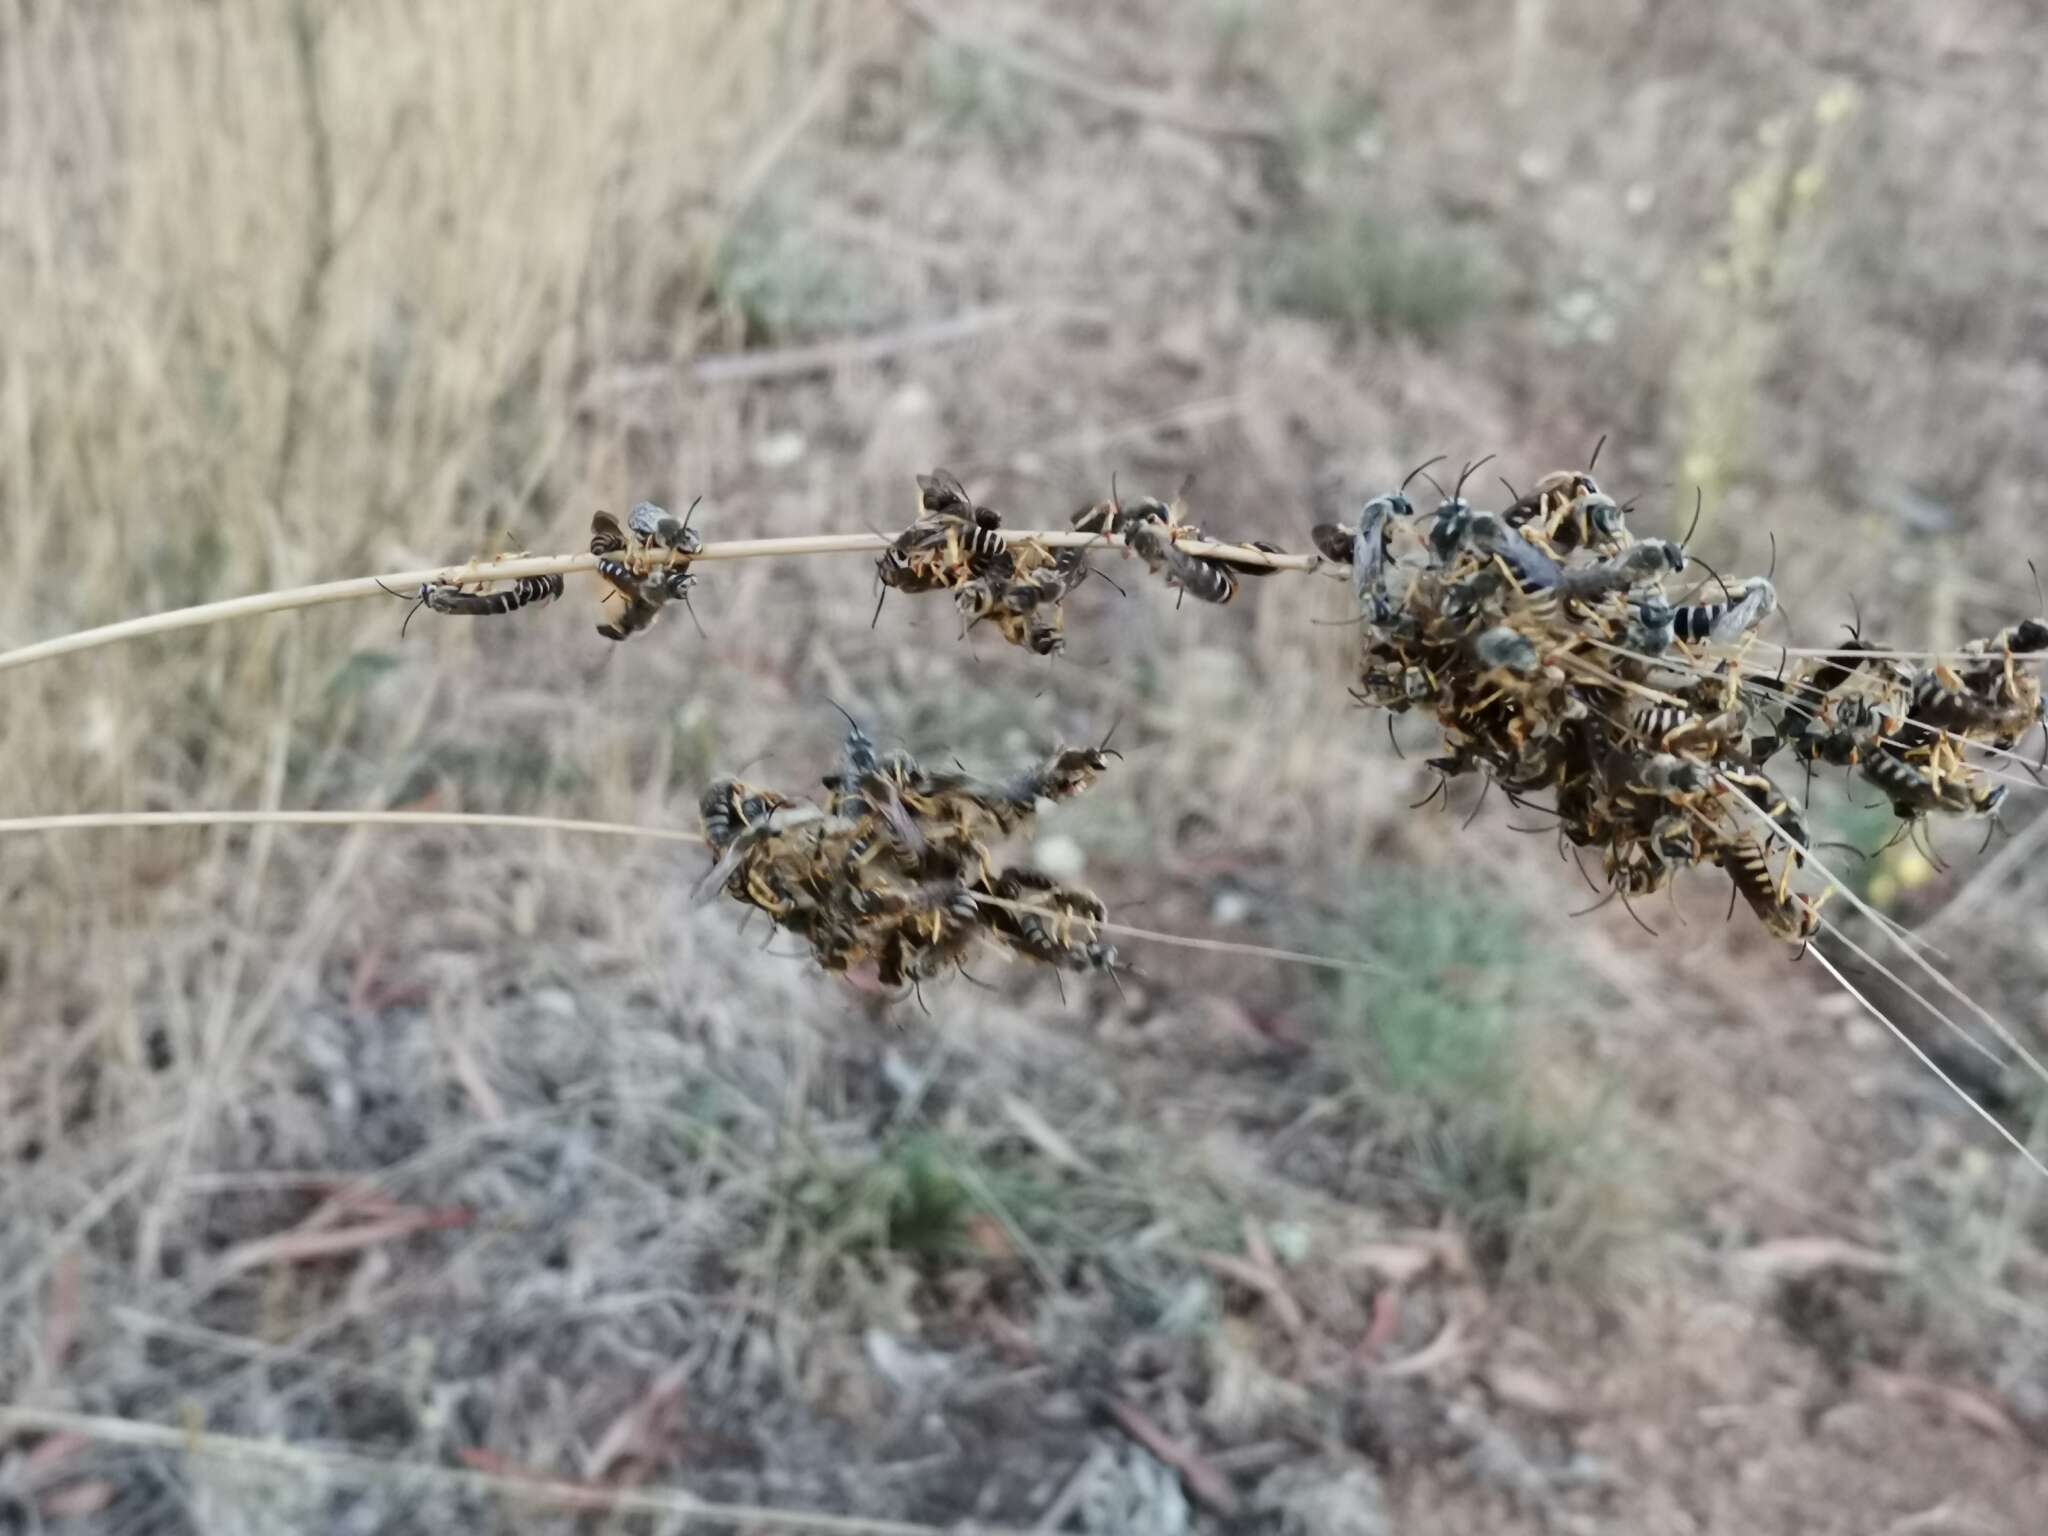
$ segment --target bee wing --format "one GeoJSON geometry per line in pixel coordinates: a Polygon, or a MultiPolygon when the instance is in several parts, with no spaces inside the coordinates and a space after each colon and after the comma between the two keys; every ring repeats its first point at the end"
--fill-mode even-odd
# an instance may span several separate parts
{"type": "Polygon", "coordinates": [[[914,856],[922,854],[925,847],[925,839],[908,813],[893,786],[882,792],[876,792],[868,786],[863,785],[865,796],[898,843],[906,852],[914,856]]]}
{"type": "Polygon", "coordinates": [[[928,513],[955,513],[961,515],[972,515],[973,505],[962,484],[952,473],[941,467],[936,467],[929,475],[918,475],[916,480],[920,493],[920,506],[928,513]]]}
{"type": "Polygon", "coordinates": [[[1355,529],[1340,523],[1317,523],[1311,530],[1312,541],[1323,556],[1333,562],[1348,565],[1352,563],[1354,556],[1355,529]]]}
{"type": "Polygon", "coordinates": [[[734,838],[727,850],[692,888],[691,899],[693,905],[702,905],[714,898],[722,890],[743,861],[747,853],[759,839],[756,833],[744,832],[734,838]]]}

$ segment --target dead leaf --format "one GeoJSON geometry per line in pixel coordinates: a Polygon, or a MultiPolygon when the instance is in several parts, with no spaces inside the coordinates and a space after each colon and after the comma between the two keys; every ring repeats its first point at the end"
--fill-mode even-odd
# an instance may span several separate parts
{"type": "Polygon", "coordinates": [[[214,1278],[215,1284],[255,1268],[335,1257],[424,1232],[466,1227],[475,1221],[475,1213],[461,1207],[409,1209],[398,1215],[331,1230],[295,1230],[238,1244],[223,1255],[214,1278]]]}
{"type": "Polygon", "coordinates": [[[1401,1292],[1396,1286],[1386,1285],[1379,1289],[1373,1297],[1369,1324],[1356,1350],[1360,1359],[1368,1362],[1389,1344],[1398,1330],[1401,1307],[1401,1292]]]}
{"type": "Polygon", "coordinates": [[[1579,1417],[1583,1411],[1577,1397],[1564,1386],[1549,1376],[1529,1368],[1502,1363],[1490,1364],[1484,1375],[1485,1383],[1496,1399],[1504,1405],[1541,1416],[1559,1418],[1579,1417]]]}
{"type": "Polygon", "coordinates": [[[64,1461],[88,1448],[91,1443],[87,1438],[71,1432],[57,1432],[46,1436],[24,1455],[17,1474],[26,1483],[32,1484],[39,1479],[46,1480],[55,1475],[57,1469],[64,1461]]]}
{"type": "Polygon", "coordinates": [[[60,1373],[75,1340],[82,1307],[83,1280],[78,1249],[69,1247],[51,1265],[41,1333],[41,1353],[51,1373],[60,1373]]]}
{"type": "Polygon", "coordinates": [[[1050,1159],[1074,1172],[1090,1176],[1096,1172],[1092,1164],[1077,1151],[1066,1137],[1050,1124],[1033,1105],[1014,1095],[1005,1095],[1002,1100],[1003,1111],[1020,1133],[1050,1159]]]}
{"type": "Polygon", "coordinates": [[[1373,1368],[1373,1375],[1387,1379],[1400,1379],[1430,1374],[1450,1366],[1463,1364],[1473,1347],[1466,1320],[1455,1313],[1431,1342],[1406,1357],[1386,1365],[1373,1368]]]}
{"type": "Polygon", "coordinates": [[[1901,1259],[1843,1239],[1822,1235],[1777,1239],[1751,1247],[1736,1255],[1735,1262],[1747,1271],[1772,1280],[1796,1280],[1829,1270],[1844,1270],[1856,1273],[1879,1274],[1899,1273],[1905,1266],[1901,1259]]]}
{"type": "Polygon", "coordinates": [[[1864,1366],[1857,1378],[1885,1398],[1930,1406],[1991,1437],[2009,1443],[2022,1443],[2026,1436],[2012,1418],[1989,1397],[1969,1389],[1910,1374],[1864,1366]]]}
{"type": "Polygon", "coordinates": [[[1221,1277],[1239,1284],[1259,1294],[1271,1307],[1276,1319],[1291,1338],[1299,1338],[1305,1329],[1305,1319],[1299,1304],[1287,1289],[1277,1274],[1248,1260],[1210,1251],[1198,1251],[1193,1255],[1202,1265],[1221,1277]]]}
{"type": "Polygon", "coordinates": [[[484,1448],[465,1447],[456,1449],[456,1458],[465,1468],[485,1475],[530,1485],[537,1492],[525,1496],[542,1505],[581,1510],[610,1510],[616,1503],[606,1490],[564,1481],[484,1448]]]}
{"type": "Polygon", "coordinates": [[[114,1488],[106,1479],[90,1478],[42,1493],[37,1499],[37,1508],[47,1518],[81,1518],[104,1511],[112,1501],[114,1488]]]}
{"type": "Polygon", "coordinates": [[[1391,1286],[1406,1286],[1423,1277],[1437,1264],[1439,1255],[1432,1247],[1414,1243],[1372,1242],[1355,1246],[1342,1255],[1339,1262],[1344,1267],[1362,1269],[1391,1286]]]}
{"type": "Polygon", "coordinates": [[[1233,1516],[1238,1508],[1238,1500],[1227,1478],[1195,1451],[1172,1438],[1137,1407],[1121,1397],[1112,1396],[1105,1399],[1107,1410],[1120,1427],[1161,1463],[1178,1472],[1190,1495],[1222,1516],[1233,1516]]]}
{"type": "Polygon", "coordinates": [[[1017,1258],[1015,1245],[1002,1224],[986,1212],[974,1214],[965,1224],[963,1235],[969,1249],[980,1258],[995,1263],[1009,1263],[1017,1258]]]}
{"type": "Polygon", "coordinates": [[[585,1478],[590,1481],[636,1482],[644,1480],[660,1462],[675,1431],[687,1376],[687,1365],[678,1362],[655,1379],[635,1402],[614,1419],[585,1457],[585,1478]],[[637,1464],[629,1469],[632,1477],[611,1478],[614,1468],[627,1461],[637,1464]]]}

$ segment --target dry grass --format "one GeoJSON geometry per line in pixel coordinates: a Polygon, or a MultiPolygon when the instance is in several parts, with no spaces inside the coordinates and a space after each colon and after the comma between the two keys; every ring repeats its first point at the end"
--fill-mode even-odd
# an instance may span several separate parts
{"type": "MultiPolygon", "coordinates": [[[[1616,914],[1566,923],[1584,898],[1545,840],[1406,814],[1427,775],[1330,711],[1350,646],[1336,589],[1279,578],[1216,614],[1080,593],[1069,666],[956,645],[949,619],[892,599],[872,637],[860,561],[722,565],[705,579],[706,643],[679,623],[606,659],[571,604],[508,626],[398,625],[399,606],[336,606],[151,638],[6,674],[0,788],[10,814],[378,806],[685,826],[704,779],[765,752],[785,780],[832,741],[838,697],[920,750],[991,764],[1122,719],[1128,759],[1045,837],[1143,923],[1249,947],[1159,959],[1131,991],[1058,996],[1004,973],[888,1016],[684,901],[699,862],[650,847],[474,828],[122,828],[0,843],[0,1397],[44,1409],[327,1447],[509,1478],[661,1493],[906,1520],[1170,1531],[1209,1522],[1179,1478],[1090,1415],[1111,1391],[1204,1455],[1275,1530],[1327,1527],[1330,1499],[1419,1530],[1670,1523],[1690,1487],[1747,1530],[1879,1529],[1939,1505],[2013,1532],[2047,1494],[2025,1451],[1914,1404],[1858,1396],[1802,1327],[1742,1298],[1723,1260],[1769,1238],[1824,1231],[1900,1258],[1824,1308],[1836,1352],[1978,1389],[2029,1434],[2048,1421],[2038,1309],[2043,1214],[1960,1121],[1817,984],[1720,930],[1704,898],[1652,945],[1616,914]],[[1448,910],[1378,928],[1386,896],[1458,869],[1518,889],[1460,922],[1510,924],[1520,947],[1471,968],[1448,910]],[[1256,948],[1408,962],[1395,988],[1336,994],[1256,948]],[[1450,1240],[1395,1229],[1417,1221],[1473,1233],[1474,1280],[1450,1240]]],[[[576,5],[231,4],[140,9],[0,3],[0,538],[17,563],[0,649],[186,603],[524,547],[571,550],[593,507],[707,494],[707,538],[756,539],[900,524],[909,473],[945,461],[1019,521],[1055,520],[1109,483],[1170,493],[1190,469],[1216,525],[1286,543],[1435,450],[1542,470],[1612,431],[1602,477],[1654,504],[1692,443],[1737,422],[1745,446],[1703,552],[1732,578],[1780,550],[1798,641],[1824,642],[1856,593],[1886,639],[1938,645],[2031,604],[2041,392],[2024,317],[2038,308],[2030,26],[1980,54],[1933,0],[1857,21],[1755,1],[1696,15],[1607,2],[1402,19],[1355,6],[982,6],[1002,34],[935,37],[882,4],[576,5]],[[1741,364],[1716,371],[1688,275],[1728,256],[1730,200],[1759,165],[1755,124],[1821,101],[1841,63],[1860,92],[1814,202],[1742,301],[1741,364]],[[1384,338],[1260,304],[1276,240],[1407,208],[1490,275],[1483,320],[1414,335],[1414,248],[1298,250],[1384,338]],[[763,343],[822,348],[733,372],[690,363],[763,343]]],[[[0,1500],[106,1500],[71,1524],[123,1531],[575,1526],[452,1479],[412,1497],[354,1472],[16,1439],[0,1446],[0,1500]]],[[[2031,1040],[2042,1030],[2037,860],[2004,865],[1941,936],[1958,974],[2031,1040]]],[[[1912,917],[1986,867],[1964,867],[1896,894],[1912,917]]]]}

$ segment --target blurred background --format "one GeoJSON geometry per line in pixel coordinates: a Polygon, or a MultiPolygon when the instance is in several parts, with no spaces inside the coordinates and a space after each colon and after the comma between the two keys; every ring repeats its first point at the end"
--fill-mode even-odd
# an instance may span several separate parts
{"type": "MultiPolygon", "coordinates": [[[[1092,794],[1042,818],[1034,853],[1145,927],[1377,963],[1374,976],[1128,944],[1124,989],[1004,967],[891,1004],[690,900],[696,850],[518,832],[269,829],[12,836],[0,856],[0,1400],[292,1443],[289,1464],[0,1431],[0,1530],[175,1532],[681,1529],[674,1520],[400,1479],[327,1454],[792,1509],[1047,1531],[2020,1533],[2048,1506],[2048,1223],[2039,1186],[1813,964],[1793,964],[1702,875],[1636,925],[1595,899],[1537,822],[1464,783],[1427,810],[1429,730],[1352,710],[1343,588],[1279,577],[1218,610],[1091,582],[1070,603],[1067,656],[1044,662],[959,628],[943,599],[891,598],[859,557],[706,566],[696,612],[611,648],[589,587],[515,620],[402,619],[396,602],[326,607],[95,651],[0,678],[0,795],[9,811],[435,807],[694,825],[697,793],[725,771],[802,792],[830,765],[848,703],[887,741],[994,770],[1117,726],[1125,756],[1092,794]]],[[[1729,579],[1775,566],[1794,638],[1941,647],[2037,611],[2048,374],[2043,17],[2022,0],[1842,7],[1761,0],[1465,0],[1427,8],[1317,0],[698,0],[7,4],[0,5],[0,645],[233,594],[521,549],[581,549],[592,509],[691,502],[709,539],[901,527],[920,471],[945,464],[1018,526],[1052,526],[1108,489],[1190,498],[1205,526],[1292,547],[1438,452],[1526,484],[1591,453],[1644,532],[1678,536],[1703,490],[1698,549],[1729,579]]],[[[1930,933],[1959,984],[2040,1047],[2048,967],[2037,794],[2016,788],[2002,844],[1957,827],[1844,868],[1869,898],[1930,933]]],[[[2022,1080],[1941,1056],[2018,1135],[2036,1134],[2022,1080]]],[[[1888,817],[1816,785],[1826,835],[1876,848],[1888,817]]]]}

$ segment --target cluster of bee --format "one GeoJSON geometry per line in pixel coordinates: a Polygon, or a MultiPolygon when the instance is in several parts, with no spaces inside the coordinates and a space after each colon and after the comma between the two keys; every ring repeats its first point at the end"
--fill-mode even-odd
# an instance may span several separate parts
{"type": "Polygon", "coordinates": [[[1425,709],[1441,724],[1445,750],[1429,762],[1444,778],[1482,770],[1514,799],[1548,791],[1563,842],[1598,853],[1610,897],[1635,898],[1666,888],[1679,869],[1715,863],[1774,936],[1801,944],[1818,932],[1820,902],[1792,880],[1813,844],[1801,805],[1764,771],[1782,749],[1806,764],[1855,764],[1909,824],[1933,811],[1994,816],[2004,795],[1962,756],[1970,742],[2007,749],[2042,716],[2040,683],[2015,660],[2048,651],[2048,626],[2034,620],[1970,645],[1961,664],[1902,670],[1862,643],[1788,678],[1757,674],[1744,657],[1758,627],[1777,610],[1777,593],[1766,575],[1730,587],[1709,571],[1719,601],[1674,600],[1669,590],[1694,562],[1683,543],[1631,535],[1626,507],[1599,489],[1589,469],[1551,473],[1497,512],[1479,511],[1461,494],[1473,463],[1431,512],[1414,506],[1403,489],[1368,501],[1354,524],[1317,524],[1313,539],[1324,557],[1349,566],[1363,637],[1357,699],[1395,714],[1425,709]]]}
{"type": "MultiPolygon", "coordinates": [[[[631,509],[624,529],[613,515],[601,510],[592,516],[590,550],[597,557],[595,570],[606,588],[605,602],[621,598],[624,606],[617,617],[597,626],[598,634],[619,642],[654,625],[667,603],[679,601],[688,606],[688,595],[697,583],[689,562],[702,548],[701,537],[688,526],[695,502],[681,520],[653,502],[640,502],[631,509]]],[[[521,577],[493,591],[489,573],[481,571],[473,581],[429,581],[410,594],[414,604],[401,627],[401,639],[420,606],[439,614],[471,617],[501,615],[560,598],[566,586],[560,573],[521,577]]]]}
{"type": "Polygon", "coordinates": [[[651,627],[669,602],[682,602],[688,609],[688,595],[698,580],[690,571],[690,561],[702,548],[701,537],[688,526],[696,501],[680,520],[653,502],[640,502],[630,510],[625,530],[609,512],[599,511],[592,517],[590,551],[597,557],[596,572],[607,589],[606,602],[617,596],[623,605],[617,616],[596,627],[601,637],[620,642],[651,627]]]}
{"type": "Polygon", "coordinates": [[[1786,696],[1774,745],[1787,747],[1811,771],[1819,765],[1852,768],[1887,799],[1896,817],[1909,826],[1936,813],[1995,818],[2008,792],[2004,785],[1988,783],[1982,769],[1963,755],[1972,745],[2005,755],[2044,717],[2042,685],[2034,668],[2048,652],[2048,622],[2031,618],[1988,637],[1968,641],[1953,659],[1913,663],[1877,650],[1853,626],[1844,647],[1774,688],[1786,696]]]}
{"type": "Polygon", "coordinates": [[[881,752],[850,715],[850,729],[821,801],[792,798],[730,778],[716,780],[700,798],[700,818],[715,861],[699,888],[703,894],[720,889],[802,939],[823,968],[840,973],[871,962],[885,987],[913,986],[962,965],[981,941],[1062,970],[1117,973],[1118,955],[1100,936],[1108,911],[1092,893],[1026,868],[997,866],[990,848],[1029,825],[1041,800],[1060,801],[1085,791],[1116,754],[1106,745],[1062,749],[1008,778],[987,781],[960,770],[931,770],[903,751],[881,752]]]}
{"type": "Polygon", "coordinates": [[[1064,599],[1088,576],[1083,550],[1054,551],[1036,539],[1005,536],[997,509],[976,504],[956,477],[942,468],[918,477],[918,516],[891,543],[876,562],[883,591],[875,616],[890,590],[911,593],[950,591],[968,629],[986,620],[1010,643],[1042,656],[1058,655],[1064,648],[1064,599]]]}

